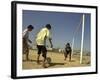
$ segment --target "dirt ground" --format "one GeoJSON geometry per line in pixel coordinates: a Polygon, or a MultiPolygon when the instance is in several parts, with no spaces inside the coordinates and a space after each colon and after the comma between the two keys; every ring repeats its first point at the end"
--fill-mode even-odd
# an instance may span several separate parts
{"type": "MultiPolygon", "coordinates": [[[[79,55],[72,55],[72,60],[70,61],[67,59],[65,62],[63,53],[49,52],[48,52],[47,56],[51,58],[51,62],[48,68],[55,68],[70,67],[78,67],[82,66],[82,67],[86,66],[90,66],[90,62],[91,64],[90,60],[90,56],[88,55],[84,55],[83,58],[83,62],[81,65],[79,61],[80,59],[79,55]]],[[[41,55],[40,60],[40,64],[38,64],[36,63],[37,57],[37,51],[35,50],[30,50],[29,57],[32,61],[23,61],[22,68],[27,70],[28,69],[39,69],[43,68],[42,65],[42,59],[43,59],[41,55]]],[[[23,60],[25,60],[25,55],[23,55],[23,60]]]]}

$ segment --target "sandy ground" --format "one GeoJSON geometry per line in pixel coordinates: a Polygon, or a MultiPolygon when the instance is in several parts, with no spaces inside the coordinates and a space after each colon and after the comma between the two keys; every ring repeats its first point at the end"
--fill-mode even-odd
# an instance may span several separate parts
{"type": "MultiPolygon", "coordinates": [[[[48,68],[55,68],[70,67],[79,67],[83,66],[81,67],[90,66],[90,56],[86,55],[83,56],[83,62],[81,65],[79,61],[80,60],[79,55],[72,55],[72,60],[70,61],[67,59],[65,62],[63,53],[48,52],[48,55],[47,56],[51,58],[51,63],[48,68]]],[[[41,55],[40,60],[40,64],[38,64],[36,63],[37,55],[37,51],[35,50],[30,50],[29,57],[32,61],[23,61],[22,68],[25,69],[39,69],[43,68],[42,65],[42,59],[43,59],[41,55]]],[[[25,55],[23,55],[23,60],[25,60],[25,55]]]]}

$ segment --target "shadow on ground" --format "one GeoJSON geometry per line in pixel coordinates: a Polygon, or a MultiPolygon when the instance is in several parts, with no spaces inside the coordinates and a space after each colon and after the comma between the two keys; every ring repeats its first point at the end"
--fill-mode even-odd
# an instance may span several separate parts
{"type": "Polygon", "coordinates": [[[50,66],[60,65],[64,65],[64,63],[50,63],[50,66]]]}

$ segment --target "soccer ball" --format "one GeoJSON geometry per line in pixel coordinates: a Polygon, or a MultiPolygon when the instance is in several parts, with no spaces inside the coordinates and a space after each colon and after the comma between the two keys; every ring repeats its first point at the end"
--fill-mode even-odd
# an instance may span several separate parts
{"type": "Polygon", "coordinates": [[[51,58],[49,57],[48,56],[46,60],[49,65],[51,62],[51,58]]]}
{"type": "Polygon", "coordinates": [[[45,66],[48,67],[49,67],[51,62],[51,58],[49,57],[48,56],[45,62],[45,66]]]}

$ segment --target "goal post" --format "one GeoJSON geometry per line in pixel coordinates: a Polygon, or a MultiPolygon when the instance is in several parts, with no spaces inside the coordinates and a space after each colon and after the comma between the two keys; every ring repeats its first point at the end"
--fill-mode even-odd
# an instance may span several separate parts
{"type": "Polygon", "coordinates": [[[84,33],[85,21],[85,14],[83,14],[82,19],[82,36],[81,41],[81,45],[80,58],[80,64],[82,64],[83,52],[83,47],[84,37],[84,33]]]}

